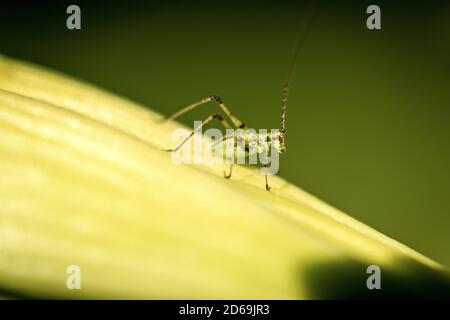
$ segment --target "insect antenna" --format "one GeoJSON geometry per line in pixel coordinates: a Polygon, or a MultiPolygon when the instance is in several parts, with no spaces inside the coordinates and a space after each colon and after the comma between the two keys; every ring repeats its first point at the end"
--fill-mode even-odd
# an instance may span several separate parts
{"type": "Polygon", "coordinates": [[[309,32],[312,20],[315,14],[315,9],[311,2],[305,11],[305,19],[302,19],[302,23],[301,25],[299,34],[295,42],[294,48],[292,52],[291,58],[289,63],[287,76],[284,82],[283,87],[281,104],[281,108],[280,145],[280,150],[284,152],[285,146],[284,141],[286,125],[285,126],[286,108],[286,104],[289,90],[289,86],[295,67],[298,55],[306,39],[309,32]]]}

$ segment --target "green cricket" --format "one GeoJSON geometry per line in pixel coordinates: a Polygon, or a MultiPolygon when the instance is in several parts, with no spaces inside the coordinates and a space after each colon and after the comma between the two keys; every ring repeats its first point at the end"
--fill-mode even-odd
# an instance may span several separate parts
{"type": "MultiPolygon", "coordinates": [[[[213,95],[186,106],[163,119],[166,120],[173,120],[186,113],[200,106],[210,102],[216,103],[229,119],[233,125],[220,113],[214,113],[203,120],[200,125],[196,128],[174,148],[163,150],[170,152],[176,152],[191,138],[198,129],[214,120],[218,120],[227,129],[242,129],[237,131],[232,135],[228,135],[214,144],[224,143],[229,139],[233,139],[234,152],[235,156],[239,152],[243,152],[247,158],[257,153],[264,152],[266,157],[270,156],[272,149],[282,155],[286,150],[285,142],[286,126],[286,106],[289,89],[289,85],[291,80],[299,52],[306,38],[309,28],[305,28],[304,32],[300,34],[299,39],[295,47],[289,64],[287,76],[283,84],[281,104],[281,122],[279,131],[261,134],[254,132],[246,132],[247,126],[239,119],[234,115],[219,96],[213,95]]],[[[233,163],[231,163],[228,172],[224,172],[224,178],[229,179],[232,175],[233,163]]],[[[271,188],[268,182],[267,172],[265,175],[265,187],[268,192],[271,188]]]]}

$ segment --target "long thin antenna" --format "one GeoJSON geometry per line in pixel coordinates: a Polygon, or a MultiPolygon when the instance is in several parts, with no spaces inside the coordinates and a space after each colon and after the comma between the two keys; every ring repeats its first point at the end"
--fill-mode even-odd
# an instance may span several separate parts
{"type": "Polygon", "coordinates": [[[284,150],[285,121],[287,96],[288,97],[289,86],[295,67],[297,58],[300,51],[306,39],[309,32],[312,21],[315,11],[311,2],[307,8],[306,7],[304,18],[301,25],[300,30],[291,58],[288,69],[288,73],[285,81],[283,87],[281,106],[281,126],[280,130],[282,139],[280,139],[280,149],[284,150]]]}

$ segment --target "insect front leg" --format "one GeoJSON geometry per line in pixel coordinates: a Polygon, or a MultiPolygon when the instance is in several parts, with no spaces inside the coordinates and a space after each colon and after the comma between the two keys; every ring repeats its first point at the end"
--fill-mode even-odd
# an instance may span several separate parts
{"type": "Polygon", "coordinates": [[[231,163],[229,169],[228,174],[225,170],[224,173],[224,177],[227,179],[229,179],[231,176],[232,175],[233,163],[231,163]]]}
{"type": "Polygon", "coordinates": [[[267,191],[270,191],[271,189],[271,188],[268,183],[268,180],[267,173],[265,173],[265,186],[267,191]]]}
{"type": "Polygon", "coordinates": [[[266,168],[269,166],[265,165],[263,166],[264,168],[265,183],[265,187],[268,192],[269,190],[270,192],[271,188],[268,183],[268,176],[266,170],[266,168]]]}
{"type": "MultiPolygon", "coordinates": [[[[264,169],[265,181],[265,186],[267,191],[270,191],[271,189],[271,188],[268,183],[268,180],[267,169],[269,166],[269,164],[267,163],[263,165],[264,169]]],[[[264,149],[266,160],[269,156],[269,154],[270,146],[266,145],[264,149]]]]}
{"type": "MultiPolygon", "coordinates": [[[[232,135],[226,136],[213,143],[212,148],[214,148],[218,145],[224,143],[226,143],[229,139],[233,139],[233,157],[237,156],[236,155],[237,142],[236,141],[235,135],[234,134],[232,135]]],[[[230,163],[230,166],[228,172],[224,171],[223,170],[224,178],[229,179],[231,176],[232,175],[233,163],[230,163]]]]}

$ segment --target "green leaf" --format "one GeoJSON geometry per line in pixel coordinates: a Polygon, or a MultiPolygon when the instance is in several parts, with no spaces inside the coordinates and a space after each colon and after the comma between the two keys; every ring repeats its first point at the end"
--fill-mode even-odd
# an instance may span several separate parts
{"type": "Polygon", "coordinates": [[[182,125],[175,122],[160,123],[161,116],[154,111],[63,75],[0,56],[0,295],[9,297],[78,298],[98,298],[279,299],[411,296],[449,297],[450,283],[448,269],[363,224],[280,178],[271,176],[272,192],[265,191],[263,178],[256,169],[237,166],[230,181],[223,178],[224,165],[175,165],[164,148],[172,147],[171,132],[182,125]],[[81,290],[70,290],[66,288],[67,268],[70,264],[81,267],[81,290]],[[367,290],[367,266],[380,265],[382,290],[367,290]]]}

